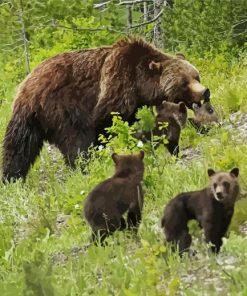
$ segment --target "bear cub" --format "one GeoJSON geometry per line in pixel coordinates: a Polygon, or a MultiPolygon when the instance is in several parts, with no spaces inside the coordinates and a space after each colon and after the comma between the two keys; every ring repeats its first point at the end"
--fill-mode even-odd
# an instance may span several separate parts
{"type": "Polygon", "coordinates": [[[167,241],[172,243],[173,251],[177,246],[180,253],[188,250],[191,244],[192,240],[187,224],[189,220],[193,219],[198,221],[200,227],[203,228],[206,242],[213,245],[211,248],[213,252],[218,253],[222,244],[222,239],[225,235],[232,218],[234,210],[234,205],[240,189],[237,179],[239,172],[239,168],[233,168],[230,173],[224,172],[216,172],[210,168],[208,171],[208,176],[210,177],[209,186],[199,191],[188,192],[180,194],[170,201],[165,208],[163,217],[161,223],[167,241]]]}
{"type": "Polygon", "coordinates": [[[99,184],[87,197],[84,208],[84,213],[85,217],[92,229],[92,241],[96,243],[99,237],[102,245],[105,238],[117,230],[132,229],[136,232],[141,221],[141,215],[144,198],[141,183],[143,179],[144,171],[144,164],[143,160],[144,156],[144,152],[141,150],[139,154],[129,155],[119,155],[115,153],[112,154],[112,158],[115,164],[115,174],[111,177],[99,184]],[[127,211],[127,225],[123,216],[127,211]]]}
{"type": "Polygon", "coordinates": [[[179,141],[181,129],[185,126],[187,118],[187,109],[183,101],[177,104],[171,102],[163,101],[162,104],[156,107],[156,111],[157,113],[155,122],[155,126],[153,130],[148,132],[142,132],[134,134],[135,137],[139,139],[144,141],[148,140],[150,141],[152,136],[161,136],[165,135],[165,136],[168,141],[165,145],[169,152],[173,155],[178,157],[179,151],[179,141]],[[165,123],[163,122],[168,122],[168,126],[164,128],[160,128],[160,124],[165,123]]]}

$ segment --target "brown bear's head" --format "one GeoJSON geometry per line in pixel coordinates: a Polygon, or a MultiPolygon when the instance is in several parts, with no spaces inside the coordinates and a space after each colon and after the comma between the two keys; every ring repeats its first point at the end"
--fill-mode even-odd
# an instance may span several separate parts
{"type": "Polygon", "coordinates": [[[149,70],[156,74],[156,91],[159,97],[163,97],[163,99],[176,103],[180,102],[184,102],[188,108],[192,108],[193,103],[201,106],[201,100],[210,101],[210,93],[209,89],[204,86],[200,83],[200,79],[198,70],[191,64],[186,60],[182,54],[179,54],[175,57],[168,57],[163,62],[157,62],[151,61],[149,65],[149,70]]]}
{"type": "Polygon", "coordinates": [[[213,194],[214,197],[217,201],[226,205],[233,205],[239,193],[239,185],[237,179],[237,178],[239,174],[239,169],[237,168],[233,168],[229,173],[225,172],[216,172],[212,169],[208,169],[208,175],[210,178],[210,182],[209,186],[210,190],[213,194]]]}
{"type": "Polygon", "coordinates": [[[112,153],[112,158],[115,164],[115,176],[122,177],[129,177],[133,176],[136,181],[139,182],[143,179],[144,169],[144,165],[143,161],[144,157],[144,151],[140,151],[140,153],[139,154],[127,155],[120,155],[116,153],[112,153]]]}

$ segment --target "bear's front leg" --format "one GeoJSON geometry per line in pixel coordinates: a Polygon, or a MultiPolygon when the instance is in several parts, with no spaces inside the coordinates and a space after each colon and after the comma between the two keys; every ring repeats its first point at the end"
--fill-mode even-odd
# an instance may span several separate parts
{"type": "Polygon", "coordinates": [[[214,245],[210,247],[213,253],[218,253],[222,244],[222,241],[219,229],[219,225],[215,225],[212,221],[203,221],[202,226],[204,230],[205,239],[206,243],[210,243],[214,245]]]}
{"type": "Polygon", "coordinates": [[[234,209],[228,209],[225,215],[222,220],[221,224],[220,233],[221,238],[223,238],[225,235],[231,222],[232,217],[234,212],[234,209]]]}
{"type": "Polygon", "coordinates": [[[179,153],[179,143],[176,141],[169,141],[168,144],[165,145],[170,153],[170,154],[175,156],[178,157],[179,153]]]}

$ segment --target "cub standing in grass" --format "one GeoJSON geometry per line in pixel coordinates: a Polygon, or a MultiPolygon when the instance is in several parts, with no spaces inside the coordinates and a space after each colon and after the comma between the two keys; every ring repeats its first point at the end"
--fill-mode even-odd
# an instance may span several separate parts
{"type": "Polygon", "coordinates": [[[111,177],[99,184],[87,197],[84,208],[84,213],[86,218],[92,229],[92,239],[95,243],[99,235],[101,244],[102,244],[105,238],[117,230],[123,230],[127,228],[137,230],[141,220],[141,213],[143,205],[143,195],[141,181],[143,180],[144,168],[143,157],[144,159],[144,153],[142,150],[139,154],[131,155],[119,155],[115,153],[112,154],[112,158],[115,163],[115,174],[111,177]],[[122,215],[127,212],[127,225],[122,215]]]}
{"type": "Polygon", "coordinates": [[[161,224],[165,234],[167,241],[173,243],[173,248],[174,250],[177,244],[179,252],[187,251],[190,246],[192,239],[187,225],[188,221],[194,219],[199,222],[200,227],[204,229],[205,238],[207,243],[212,243],[211,251],[218,253],[222,244],[222,238],[225,235],[231,220],[234,210],[234,205],[239,192],[239,185],[237,179],[239,172],[239,168],[233,168],[230,173],[224,172],[216,172],[210,168],[208,171],[208,175],[210,178],[209,186],[206,188],[199,191],[181,193],[169,202],[165,209],[161,224]]]}
{"type": "Polygon", "coordinates": [[[161,136],[165,135],[168,141],[165,145],[170,153],[178,157],[179,149],[179,141],[181,129],[185,126],[187,118],[187,109],[183,101],[177,104],[171,102],[163,101],[161,105],[156,108],[157,114],[155,122],[155,126],[153,130],[148,132],[137,132],[134,136],[141,140],[151,140],[151,134],[153,133],[154,136],[161,136]],[[161,124],[167,122],[169,126],[162,128],[161,124]]]}

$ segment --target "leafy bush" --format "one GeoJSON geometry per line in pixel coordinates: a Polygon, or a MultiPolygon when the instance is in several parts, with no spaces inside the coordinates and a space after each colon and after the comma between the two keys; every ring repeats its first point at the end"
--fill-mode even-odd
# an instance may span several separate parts
{"type": "Polygon", "coordinates": [[[187,49],[185,51],[196,52],[200,55],[202,55],[206,52],[220,52],[226,54],[230,48],[232,53],[238,54],[240,49],[244,50],[246,46],[246,40],[245,36],[247,31],[247,25],[245,17],[247,13],[247,4],[245,0],[232,1],[230,0],[207,0],[203,1],[197,0],[175,0],[173,4],[172,8],[168,7],[166,8],[163,20],[163,26],[165,43],[165,47],[175,50],[187,49]]]}

